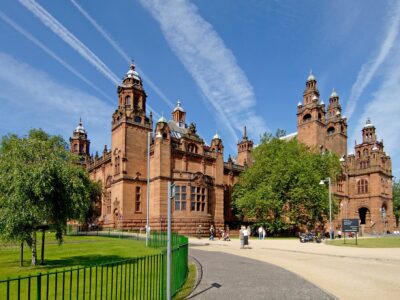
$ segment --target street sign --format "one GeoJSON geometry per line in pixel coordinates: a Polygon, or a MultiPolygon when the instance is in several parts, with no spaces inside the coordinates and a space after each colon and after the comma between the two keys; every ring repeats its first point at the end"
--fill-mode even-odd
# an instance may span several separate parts
{"type": "Polygon", "coordinates": [[[359,219],[343,219],[342,222],[342,231],[345,232],[359,232],[359,219]]]}

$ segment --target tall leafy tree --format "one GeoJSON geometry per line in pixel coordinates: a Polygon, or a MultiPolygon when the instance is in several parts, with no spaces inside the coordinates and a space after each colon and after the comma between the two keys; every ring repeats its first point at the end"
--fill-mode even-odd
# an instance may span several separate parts
{"type": "Polygon", "coordinates": [[[400,179],[393,181],[393,209],[396,220],[396,224],[398,225],[399,224],[400,214],[400,179]]]}
{"type": "MultiPolygon", "coordinates": [[[[253,150],[254,163],[241,174],[239,182],[235,187],[233,195],[235,208],[239,217],[245,217],[256,222],[265,224],[270,232],[292,231],[297,228],[306,226],[312,228],[328,219],[329,213],[328,187],[319,185],[320,180],[329,176],[334,180],[341,172],[339,159],[336,155],[329,153],[321,155],[295,140],[285,141],[271,135],[265,134],[262,138],[261,144],[253,150]]],[[[336,212],[337,206],[333,202],[333,207],[336,212]]]]}
{"type": "Polygon", "coordinates": [[[100,190],[97,184],[91,181],[86,171],[75,162],[77,158],[68,152],[65,141],[59,136],[51,136],[41,130],[32,129],[26,137],[19,137],[15,135],[9,135],[2,138],[0,149],[0,235],[3,240],[25,242],[32,248],[32,264],[36,265],[37,261],[36,240],[36,231],[45,224],[52,226],[56,233],[56,238],[61,244],[67,221],[71,219],[84,220],[90,205],[91,200],[99,194],[100,190]]]}

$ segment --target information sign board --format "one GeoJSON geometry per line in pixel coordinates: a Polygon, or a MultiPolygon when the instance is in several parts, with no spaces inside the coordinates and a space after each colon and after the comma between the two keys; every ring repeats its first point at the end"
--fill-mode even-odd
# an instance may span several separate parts
{"type": "Polygon", "coordinates": [[[359,230],[359,219],[343,219],[342,222],[342,232],[358,232],[359,230]]]}

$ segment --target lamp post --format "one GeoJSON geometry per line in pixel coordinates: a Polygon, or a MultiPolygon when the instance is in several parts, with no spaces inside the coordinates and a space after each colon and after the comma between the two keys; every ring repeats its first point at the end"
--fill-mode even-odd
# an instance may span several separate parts
{"type": "Polygon", "coordinates": [[[330,226],[329,235],[331,240],[333,239],[332,234],[332,204],[331,187],[331,178],[329,177],[324,180],[321,180],[319,184],[324,186],[325,182],[328,182],[329,194],[329,220],[330,226]]]}

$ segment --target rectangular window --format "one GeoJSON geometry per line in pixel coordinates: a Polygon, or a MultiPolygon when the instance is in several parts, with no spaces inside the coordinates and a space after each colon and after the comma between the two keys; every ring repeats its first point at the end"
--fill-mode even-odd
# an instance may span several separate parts
{"type": "Polygon", "coordinates": [[[135,212],[140,212],[141,210],[141,189],[140,187],[136,187],[135,200],[135,212]]]}
{"type": "Polygon", "coordinates": [[[175,196],[174,200],[175,204],[175,210],[178,211],[182,211],[186,210],[186,186],[175,186],[175,196]]]}
{"type": "Polygon", "coordinates": [[[207,207],[208,191],[206,188],[196,187],[191,187],[191,211],[199,211],[203,212],[207,211],[207,207]]]}

